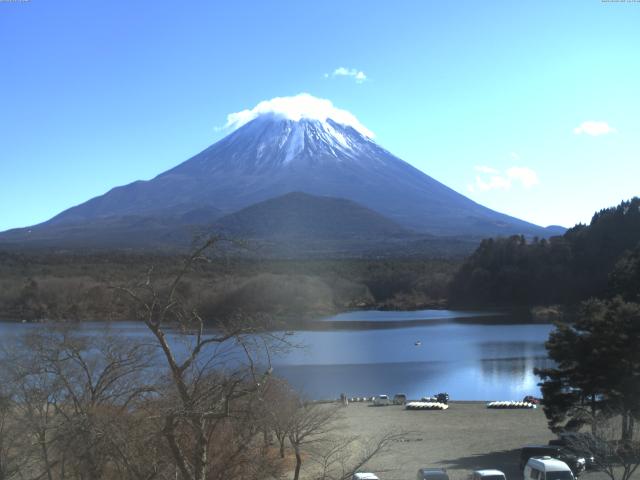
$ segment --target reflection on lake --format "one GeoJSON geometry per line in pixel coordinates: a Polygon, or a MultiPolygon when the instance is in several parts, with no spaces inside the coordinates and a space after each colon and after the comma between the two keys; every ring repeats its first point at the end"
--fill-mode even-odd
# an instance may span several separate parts
{"type": "MultiPolygon", "coordinates": [[[[446,390],[452,399],[469,400],[521,399],[524,395],[539,395],[538,380],[533,373],[533,368],[550,366],[543,344],[554,326],[546,324],[488,324],[460,323],[457,319],[483,315],[476,312],[456,312],[440,310],[415,312],[354,312],[327,319],[328,321],[383,322],[387,324],[385,329],[357,329],[296,332],[292,338],[294,342],[305,346],[273,358],[274,374],[284,377],[311,398],[337,398],[342,391],[349,396],[367,396],[383,393],[392,394],[402,391],[412,399],[446,390]],[[403,328],[389,328],[390,322],[396,322],[403,328]]],[[[148,338],[150,334],[142,324],[127,322],[114,325],[113,330],[130,338],[148,338]]],[[[39,325],[0,324],[0,336],[5,338],[8,334],[43,327],[39,325]]],[[[86,334],[98,331],[99,325],[84,322],[81,327],[86,334]]]]}
{"type": "Polygon", "coordinates": [[[446,390],[453,399],[475,400],[520,399],[526,395],[539,395],[538,380],[532,369],[550,365],[543,346],[553,325],[477,325],[452,323],[396,329],[308,332],[298,332],[295,339],[308,347],[290,352],[287,356],[275,359],[275,372],[286,378],[312,398],[334,398],[344,391],[350,396],[367,396],[382,393],[393,394],[401,391],[412,399],[446,390]]]}

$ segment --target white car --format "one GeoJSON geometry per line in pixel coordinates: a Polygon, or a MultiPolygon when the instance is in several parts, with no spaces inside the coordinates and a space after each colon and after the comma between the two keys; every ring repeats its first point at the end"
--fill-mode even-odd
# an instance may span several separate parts
{"type": "Polygon", "coordinates": [[[374,398],[373,403],[374,405],[379,406],[386,406],[391,405],[391,402],[388,396],[389,395],[379,395],[374,398]]]}
{"type": "Polygon", "coordinates": [[[477,470],[473,472],[471,476],[471,480],[506,480],[506,476],[502,471],[493,469],[484,469],[482,470],[477,470]]]}
{"type": "Polygon", "coordinates": [[[528,460],[524,470],[524,480],[576,480],[569,466],[564,462],[545,455],[544,457],[533,457],[528,460]]]}
{"type": "Polygon", "coordinates": [[[372,473],[368,473],[361,472],[357,473],[353,473],[352,480],[379,480],[377,476],[372,473]]]}

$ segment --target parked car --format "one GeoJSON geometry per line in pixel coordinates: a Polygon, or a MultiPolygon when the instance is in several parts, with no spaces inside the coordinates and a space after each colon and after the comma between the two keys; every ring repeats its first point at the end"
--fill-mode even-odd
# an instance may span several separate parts
{"type": "Polygon", "coordinates": [[[420,401],[425,402],[434,402],[448,404],[449,398],[449,397],[448,393],[439,393],[433,396],[426,396],[422,397],[420,401]]]}
{"type": "Polygon", "coordinates": [[[378,478],[375,474],[366,472],[357,472],[359,473],[354,473],[352,477],[352,480],[379,480],[378,478]]]}
{"type": "Polygon", "coordinates": [[[527,445],[521,449],[520,464],[520,468],[523,469],[530,458],[535,457],[550,457],[561,461],[565,463],[569,466],[576,477],[580,475],[586,468],[586,461],[584,457],[579,456],[563,447],[554,445],[527,445]]]}
{"type": "Polygon", "coordinates": [[[393,400],[393,404],[399,405],[403,405],[405,404],[407,399],[406,394],[402,393],[397,393],[396,395],[395,393],[393,400]]]}
{"type": "Polygon", "coordinates": [[[477,470],[473,472],[471,476],[471,480],[506,480],[506,476],[502,471],[493,469],[485,469],[483,470],[477,470]]]}
{"type": "Polygon", "coordinates": [[[449,477],[445,469],[439,468],[420,468],[417,473],[416,480],[449,480],[449,477]]]}
{"type": "Polygon", "coordinates": [[[441,403],[448,404],[449,399],[449,395],[450,394],[442,392],[444,393],[438,393],[436,396],[436,398],[437,402],[441,403]]]}
{"type": "Polygon", "coordinates": [[[572,471],[566,463],[560,460],[547,456],[542,457],[533,457],[528,460],[524,468],[524,480],[575,480],[575,478],[572,471]]]}
{"type": "Polygon", "coordinates": [[[535,405],[539,405],[541,403],[541,399],[530,395],[528,395],[523,398],[523,402],[531,403],[535,405]]]}
{"type": "Polygon", "coordinates": [[[579,457],[584,457],[586,463],[585,465],[586,469],[592,469],[596,467],[596,460],[593,454],[594,451],[598,451],[600,441],[594,438],[590,433],[574,432],[564,432],[559,434],[559,438],[548,441],[549,445],[561,447],[579,457]]]}
{"type": "Polygon", "coordinates": [[[376,406],[387,406],[391,404],[390,399],[389,401],[388,395],[377,395],[373,400],[373,404],[376,406]]]}

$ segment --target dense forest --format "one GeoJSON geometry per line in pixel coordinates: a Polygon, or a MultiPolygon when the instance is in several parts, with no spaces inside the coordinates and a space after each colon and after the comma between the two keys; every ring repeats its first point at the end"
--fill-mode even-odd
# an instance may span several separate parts
{"type": "MultiPolygon", "coordinates": [[[[197,309],[210,321],[227,315],[260,313],[271,315],[290,324],[307,319],[351,309],[374,308],[412,309],[444,305],[448,285],[461,261],[453,259],[377,259],[291,260],[224,258],[215,257],[197,264],[185,279],[182,286],[197,309]]],[[[180,267],[184,257],[169,255],[110,253],[81,254],[9,253],[0,253],[0,319],[33,321],[52,320],[127,320],[135,318],[130,302],[119,293],[119,288],[146,281],[149,272],[154,282],[168,282],[180,267]]]]}
{"type": "Polygon", "coordinates": [[[637,301],[640,290],[640,198],[636,197],[617,206],[599,211],[593,217],[589,225],[580,224],[567,231],[563,236],[528,241],[522,236],[484,240],[478,248],[463,264],[453,279],[449,293],[449,300],[452,305],[494,306],[573,304],[591,297],[606,298],[621,294],[627,301],[637,301]]]}

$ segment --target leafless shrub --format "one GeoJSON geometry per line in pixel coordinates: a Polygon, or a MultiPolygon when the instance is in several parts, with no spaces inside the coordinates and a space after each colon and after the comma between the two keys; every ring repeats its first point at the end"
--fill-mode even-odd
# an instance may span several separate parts
{"type": "Polygon", "coordinates": [[[311,451],[311,459],[318,467],[318,473],[314,476],[314,480],[348,480],[352,478],[353,474],[363,469],[371,460],[389,451],[395,442],[403,438],[408,433],[388,432],[375,439],[364,440],[357,436],[348,436],[344,437],[336,436],[327,438],[311,451]]]}
{"type": "Polygon", "coordinates": [[[633,475],[640,465],[640,428],[634,425],[632,437],[628,439],[629,427],[623,424],[619,415],[611,416],[599,415],[595,420],[591,420],[592,433],[576,433],[566,434],[564,437],[569,448],[589,458],[592,468],[602,472],[612,480],[629,480],[633,475]]]}

